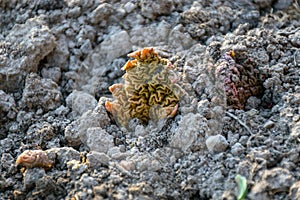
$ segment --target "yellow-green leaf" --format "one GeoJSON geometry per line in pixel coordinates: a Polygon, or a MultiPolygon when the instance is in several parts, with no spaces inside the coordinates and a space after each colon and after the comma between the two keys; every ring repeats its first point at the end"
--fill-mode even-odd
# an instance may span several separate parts
{"type": "Polygon", "coordinates": [[[246,197],[247,189],[247,181],[245,177],[238,174],[237,176],[236,174],[235,180],[238,186],[238,193],[237,198],[238,200],[242,200],[246,197]]]}

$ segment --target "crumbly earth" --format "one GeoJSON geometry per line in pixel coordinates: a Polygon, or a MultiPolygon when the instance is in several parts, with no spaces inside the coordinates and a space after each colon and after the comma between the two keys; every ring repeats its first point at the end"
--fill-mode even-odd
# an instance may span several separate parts
{"type": "Polygon", "coordinates": [[[237,0],[232,1],[212,0],[193,1],[187,0],[111,0],[43,0],[39,1],[27,0],[21,1],[1,0],[0,8],[0,199],[181,199],[236,199],[239,191],[238,185],[235,181],[236,174],[245,177],[247,181],[246,199],[300,199],[300,109],[300,0],[257,0],[253,1],[237,0]],[[178,79],[177,84],[187,93],[179,99],[177,115],[173,118],[145,125],[134,119],[130,120],[127,128],[118,126],[104,105],[106,101],[113,101],[108,86],[122,82],[122,68],[128,59],[127,53],[152,46],[162,57],[171,61],[178,79]],[[17,157],[27,150],[43,150],[52,165],[48,168],[39,167],[27,168],[16,164],[17,157]],[[235,52],[229,60],[220,60],[227,52],[235,52]],[[223,73],[220,79],[215,72],[220,63],[224,63],[220,68],[223,73]],[[253,80],[260,91],[251,93],[253,80]],[[227,105],[228,102],[239,102],[239,106],[227,105]],[[243,72],[241,76],[237,69],[243,72]]]}

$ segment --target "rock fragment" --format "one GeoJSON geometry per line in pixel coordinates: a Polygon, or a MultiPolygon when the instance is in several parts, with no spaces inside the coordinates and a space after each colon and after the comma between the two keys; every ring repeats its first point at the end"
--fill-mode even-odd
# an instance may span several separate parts
{"type": "Polygon", "coordinates": [[[91,12],[89,16],[91,23],[96,24],[100,22],[108,19],[113,12],[113,6],[108,3],[101,3],[96,9],[91,12]]]}
{"type": "Polygon", "coordinates": [[[264,128],[268,129],[272,128],[275,124],[272,120],[268,120],[263,126],[264,128]]]}
{"type": "Polygon", "coordinates": [[[31,72],[37,72],[40,61],[54,49],[56,45],[54,36],[53,35],[43,19],[38,17],[27,20],[25,24],[16,24],[7,36],[4,41],[0,41],[0,89],[4,89],[7,91],[14,91],[24,84],[23,80],[24,80],[27,74],[31,72]]]}
{"type": "Polygon", "coordinates": [[[24,182],[24,186],[27,190],[31,189],[36,186],[36,184],[40,178],[41,180],[41,178],[46,175],[45,170],[41,168],[32,168],[34,169],[29,169],[25,171],[23,181],[24,182]]]}
{"type": "Polygon", "coordinates": [[[132,12],[136,7],[136,5],[135,4],[131,2],[127,2],[124,6],[125,11],[128,13],[132,12]]]}
{"type": "Polygon", "coordinates": [[[295,180],[292,173],[289,170],[282,168],[277,167],[269,170],[265,170],[262,175],[261,180],[254,185],[250,192],[249,197],[252,199],[260,199],[264,198],[266,199],[270,199],[269,193],[271,192],[275,193],[282,192],[287,192],[294,182],[295,180]]]}
{"type": "Polygon", "coordinates": [[[36,74],[35,73],[31,73],[26,77],[25,86],[22,97],[22,100],[27,107],[31,109],[36,109],[41,108],[46,111],[53,110],[57,108],[61,105],[61,101],[62,95],[57,84],[51,80],[49,79],[44,79],[40,77],[36,74]]]}
{"type": "Polygon", "coordinates": [[[56,163],[55,164],[62,169],[67,166],[67,163],[72,160],[75,160],[80,161],[80,153],[73,148],[69,147],[62,147],[60,148],[53,148],[46,150],[46,152],[49,157],[49,159],[54,160],[55,160],[56,163]]]}
{"type": "Polygon", "coordinates": [[[114,146],[113,139],[113,137],[106,132],[106,131],[99,127],[95,127],[93,128],[89,128],[87,131],[87,137],[86,146],[92,151],[107,153],[108,150],[114,146]]]}
{"type": "Polygon", "coordinates": [[[241,155],[243,153],[245,149],[245,147],[239,143],[235,143],[231,148],[231,153],[235,156],[241,155]]]}
{"type": "Polygon", "coordinates": [[[171,13],[174,8],[174,5],[173,0],[159,0],[154,2],[150,0],[142,0],[140,3],[142,15],[143,15],[148,18],[153,19],[157,18],[158,16],[171,13]]]}
{"type": "Polygon", "coordinates": [[[96,101],[95,97],[85,92],[81,91],[76,91],[75,89],[66,99],[66,103],[68,107],[72,109],[72,112],[74,112],[75,116],[77,115],[81,116],[84,113],[89,110],[93,110],[97,105],[97,101],[96,101]]]}
{"type": "Polygon", "coordinates": [[[111,160],[109,156],[102,152],[92,151],[90,151],[87,155],[87,162],[90,168],[91,167],[92,169],[96,169],[103,165],[106,166],[108,166],[110,160],[111,160]]]}
{"type": "Polygon", "coordinates": [[[227,149],[228,145],[228,143],[224,136],[223,136],[219,134],[218,135],[210,136],[207,138],[205,142],[207,147],[209,151],[217,153],[222,152],[223,152],[227,149]]]}
{"type": "Polygon", "coordinates": [[[87,138],[87,130],[90,128],[96,127],[102,128],[106,126],[110,123],[110,120],[105,109],[102,105],[98,105],[93,111],[90,110],[86,112],[78,119],[79,123],[75,130],[78,128],[78,134],[80,138],[81,142],[82,142],[85,144],[86,144],[87,138]]]}
{"type": "Polygon", "coordinates": [[[205,138],[205,137],[209,129],[208,127],[207,120],[202,116],[203,115],[190,113],[184,116],[183,116],[179,123],[179,128],[171,139],[170,145],[173,147],[178,148],[185,152],[185,151],[195,149],[204,149],[205,145],[204,146],[205,138]],[[190,125],[193,124],[192,126],[190,125]]]}
{"type": "Polygon", "coordinates": [[[12,118],[16,117],[17,112],[16,108],[16,104],[14,98],[10,95],[1,90],[0,91],[0,122],[6,118],[7,117],[11,119],[14,119],[12,118]]]}

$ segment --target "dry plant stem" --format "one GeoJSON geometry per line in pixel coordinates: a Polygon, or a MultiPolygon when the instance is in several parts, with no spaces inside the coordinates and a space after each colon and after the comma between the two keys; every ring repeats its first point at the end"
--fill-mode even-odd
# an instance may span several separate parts
{"type": "Polygon", "coordinates": [[[226,114],[234,119],[241,125],[252,135],[254,135],[250,128],[236,116],[235,115],[231,113],[226,111],[226,114]]]}

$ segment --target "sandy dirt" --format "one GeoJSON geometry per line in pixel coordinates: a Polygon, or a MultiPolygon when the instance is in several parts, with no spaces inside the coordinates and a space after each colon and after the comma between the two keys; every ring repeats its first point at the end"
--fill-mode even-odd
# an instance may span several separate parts
{"type": "Polygon", "coordinates": [[[233,1],[213,0],[194,1],[184,0],[62,0],[26,0],[22,1],[0,0],[0,199],[79,199],[139,199],[238,199],[241,189],[236,181],[236,176],[245,178],[247,191],[244,199],[300,199],[300,56],[300,0],[237,0],[233,1]],[[148,47],[154,48],[160,57],[168,59],[172,66],[172,77],[181,92],[175,99],[179,107],[175,116],[150,121],[146,124],[135,118],[120,124],[116,114],[108,112],[105,101],[115,102],[108,86],[124,83],[122,66],[129,60],[127,54],[148,47]]]}

